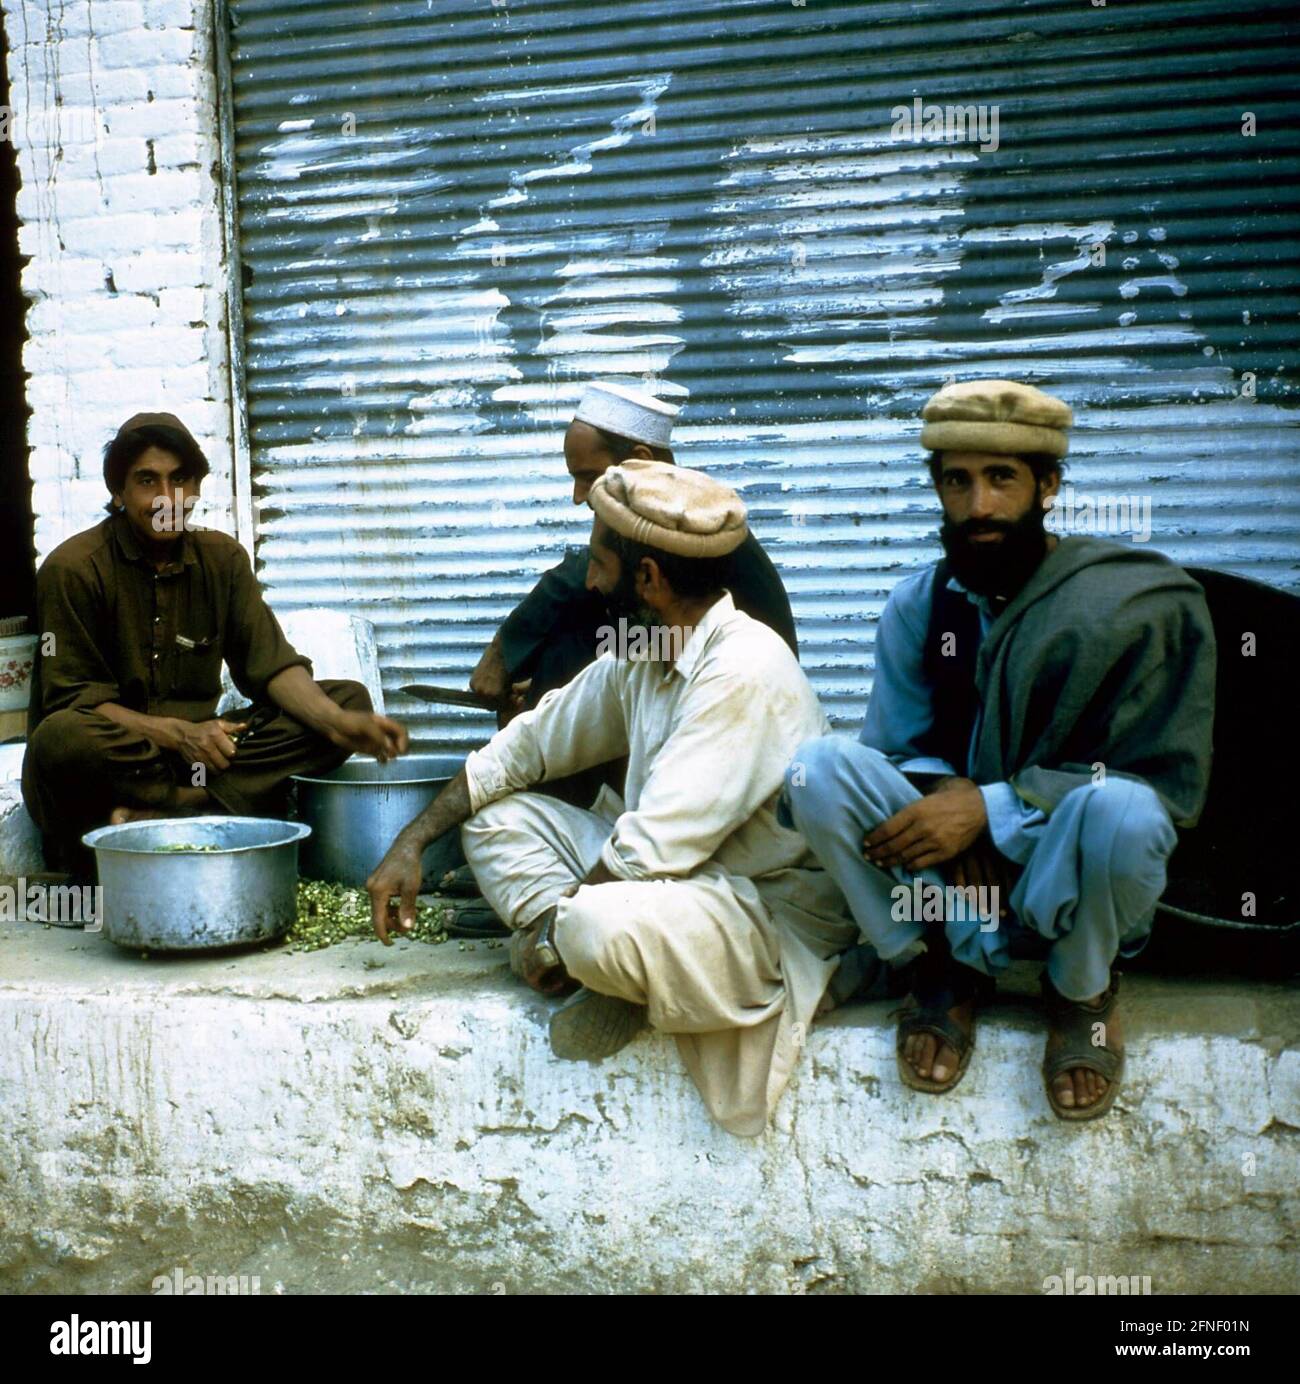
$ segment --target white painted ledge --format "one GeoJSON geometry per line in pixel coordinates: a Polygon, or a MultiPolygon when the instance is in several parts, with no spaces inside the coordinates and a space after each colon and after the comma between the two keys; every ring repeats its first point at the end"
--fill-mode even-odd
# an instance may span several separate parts
{"type": "Polygon", "coordinates": [[[1027,971],[983,1021],[971,1069],[957,1094],[932,1099],[899,1086],[887,1005],[857,1006],[813,1031],[805,1062],[766,1136],[742,1141],[711,1126],[669,1040],[649,1034],[602,1066],[558,1063],[546,1047],[546,1003],[517,988],[499,951],[358,942],[312,955],[257,953],[202,960],[139,960],[92,934],[0,923],[0,1290],[146,1291],[157,1274],[259,1275],[264,1291],[466,1291],[1039,1292],[1049,1275],[1147,1275],[1155,1293],[1298,1290],[1300,999],[1280,986],[1128,979],[1129,1077],[1110,1118],[1071,1128],[1052,1118],[1040,1088],[1041,1024],[1027,971]]]}

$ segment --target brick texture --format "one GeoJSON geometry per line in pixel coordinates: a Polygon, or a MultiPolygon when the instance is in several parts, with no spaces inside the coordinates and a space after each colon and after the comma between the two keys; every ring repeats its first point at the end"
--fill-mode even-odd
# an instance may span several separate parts
{"type": "Polygon", "coordinates": [[[0,0],[10,47],[11,135],[17,150],[21,180],[18,202],[21,250],[31,258],[23,273],[30,339],[25,346],[38,561],[65,538],[99,520],[105,498],[101,477],[102,447],[126,416],[142,409],[164,409],[184,418],[206,451],[214,471],[206,489],[229,495],[231,480],[230,384],[226,314],[226,259],[215,170],[219,165],[211,0],[114,0],[0,0]]]}

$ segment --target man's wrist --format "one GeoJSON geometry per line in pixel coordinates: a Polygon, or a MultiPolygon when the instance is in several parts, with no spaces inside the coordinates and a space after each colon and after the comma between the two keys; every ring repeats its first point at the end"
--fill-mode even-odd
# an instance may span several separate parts
{"type": "Polygon", "coordinates": [[[426,835],[420,820],[416,820],[410,823],[399,832],[394,843],[395,848],[401,852],[422,856],[424,851],[436,838],[426,835]]]}
{"type": "Polygon", "coordinates": [[[336,745],[341,745],[348,712],[323,694],[326,706],[314,705],[308,710],[292,713],[312,730],[336,745]]]}
{"type": "Polygon", "coordinates": [[[175,718],[153,716],[143,713],[137,713],[137,730],[162,750],[174,751],[178,745],[178,738],[175,732],[174,722],[175,718]]]}

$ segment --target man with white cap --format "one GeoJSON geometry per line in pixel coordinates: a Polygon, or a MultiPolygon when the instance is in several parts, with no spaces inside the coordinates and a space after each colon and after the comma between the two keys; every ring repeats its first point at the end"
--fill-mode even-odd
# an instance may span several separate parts
{"type": "Polygon", "coordinates": [[[604,601],[620,635],[608,651],[505,727],[400,835],[368,883],[376,931],[387,942],[392,898],[399,896],[398,927],[410,928],[426,843],[461,822],[464,849],[487,899],[512,930],[512,963],[517,973],[545,995],[570,996],[549,1021],[553,1051],[560,1057],[597,1060],[616,1052],[647,1024],[673,1035],[712,1115],[731,1133],[750,1135],[763,1131],[842,953],[858,936],[841,895],[798,833],[777,822],[775,809],[786,765],[799,744],[829,728],[818,701],[789,647],[770,629],[738,610],[725,585],[729,558],[747,539],[745,508],[735,492],[695,470],[631,459],[606,470],[590,487],[593,521],[585,586],[604,601]],[[629,757],[623,799],[604,788],[592,812],[528,789],[622,755],[629,757]]]}
{"type": "Polygon", "coordinates": [[[1049,1034],[1043,1069],[1048,1102],[1062,1120],[1089,1120],[1107,1112],[1118,1088],[1123,1062],[1112,962],[1146,944],[1178,826],[1194,825],[1208,788],[1215,674],[1214,635],[1201,587],[1159,553],[1082,536],[1057,538],[1045,532],[1045,512],[1057,492],[1072,414],[1066,404],[1028,385],[986,380],[948,385],[925,404],[921,438],[943,513],[944,561],[898,583],[885,605],[876,639],[876,677],[860,739],[826,737],[799,748],[786,786],[791,817],[845,893],[864,935],[886,962],[912,965],[914,1003],[899,1022],[898,1061],[901,1079],[917,1090],[943,1093],[960,1081],[973,1048],[975,1006],[1014,955],[1044,957],[1049,1034]],[[945,888],[988,891],[988,907],[971,909],[945,888]],[[917,917],[918,877],[944,907],[917,917]]]}
{"type": "MultiPolygon", "coordinates": [[[[534,707],[547,690],[565,684],[597,655],[597,632],[604,620],[603,604],[585,589],[587,554],[579,548],[543,576],[533,591],[508,617],[470,677],[473,690],[503,701],[515,683],[529,682],[521,704],[534,707]]],[[[573,503],[586,504],[592,485],[609,466],[633,458],[673,463],[670,438],[679,409],[638,388],[601,380],[587,385],[564,439],[565,462],[573,482],[573,503]]],[[[797,652],[795,629],[788,598],[774,566],[751,533],[732,556],[727,584],[737,608],[771,627],[797,652]]],[[[583,801],[591,802],[594,785],[583,801]]]]}

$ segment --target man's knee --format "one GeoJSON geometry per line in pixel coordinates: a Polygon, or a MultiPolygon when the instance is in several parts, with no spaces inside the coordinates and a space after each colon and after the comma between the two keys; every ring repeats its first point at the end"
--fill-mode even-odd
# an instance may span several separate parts
{"type": "Polygon", "coordinates": [[[842,825],[847,803],[863,788],[869,788],[887,775],[895,775],[899,772],[884,753],[840,735],[826,735],[800,745],[787,769],[785,779],[786,791],[796,825],[803,834],[836,829],[842,825]]]}
{"type": "Polygon", "coordinates": [[[1080,838],[1080,851],[1085,858],[1093,856],[1106,862],[1108,872],[1117,883],[1150,881],[1154,872],[1160,871],[1176,843],[1176,834],[1170,818],[1156,793],[1148,785],[1111,776],[1102,784],[1094,784],[1074,791],[1085,794],[1083,827],[1080,838]]]}
{"type": "Polygon", "coordinates": [[[630,968],[636,968],[640,950],[636,931],[645,922],[635,923],[629,920],[626,910],[611,906],[611,901],[601,895],[609,891],[603,886],[588,886],[562,902],[557,915],[556,944],[566,968],[573,977],[584,984],[598,988],[603,980],[615,975],[625,975],[630,968]]]}
{"type": "Polygon", "coordinates": [[[474,866],[476,856],[506,822],[505,813],[509,798],[504,798],[495,802],[487,804],[465,820],[460,827],[462,847],[469,865],[474,866]]]}
{"type": "Polygon", "coordinates": [[[56,775],[78,770],[96,754],[96,720],[107,724],[107,719],[91,708],[73,708],[53,712],[42,720],[28,742],[25,757],[28,771],[44,775],[56,775]]]}
{"type": "Polygon", "coordinates": [[[368,712],[373,711],[373,702],[368,690],[362,683],[351,680],[331,680],[320,684],[322,689],[330,699],[344,710],[368,712]]]}
{"type": "Polygon", "coordinates": [[[464,821],[461,827],[462,848],[469,863],[473,866],[477,855],[499,843],[503,830],[517,833],[535,826],[538,836],[542,834],[538,818],[539,804],[542,811],[550,800],[536,793],[513,793],[485,805],[464,821]]]}

